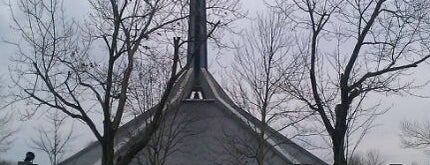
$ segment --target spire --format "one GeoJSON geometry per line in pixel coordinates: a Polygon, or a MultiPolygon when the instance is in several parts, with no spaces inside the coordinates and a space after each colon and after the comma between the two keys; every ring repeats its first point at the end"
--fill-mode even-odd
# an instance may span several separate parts
{"type": "Polygon", "coordinates": [[[191,66],[197,71],[201,68],[207,68],[207,45],[206,38],[207,40],[206,13],[206,0],[190,0],[190,8],[189,29],[188,34],[190,41],[188,44],[188,50],[187,61],[191,62],[191,66]]]}

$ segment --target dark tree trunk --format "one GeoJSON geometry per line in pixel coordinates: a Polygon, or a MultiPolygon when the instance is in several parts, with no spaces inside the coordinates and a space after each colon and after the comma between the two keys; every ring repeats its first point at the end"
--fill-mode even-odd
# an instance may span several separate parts
{"type": "Polygon", "coordinates": [[[258,144],[257,157],[257,164],[260,165],[264,165],[264,144],[265,146],[264,141],[264,133],[260,133],[258,140],[259,140],[258,144]]]}
{"type": "Polygon", "coordinates": [[[103,151],[102,158],[102,165],[113,165],[114,159],[114,146],[113,139],[109,140],[105,140],[102,145],[102,153],[103,151]]]}
{"type": "Polygon", "coordinates": [[[114,144],[115,130],[111,129],[111,124],[110,122],[105,120],[104,123],[104,135],[101,141],[102,151],[102,165],[114,165],[114,144]]]}
{"type": "Polygon", "coordinates": [[[347,128],[346,122],[347,114],[347,113],[349,109],[349,102],[351,101],[345,100],[343,101],[346,102],[342,104],[338,104],[335,109],[336,121],[334,133],[331,136],[333,144],[334,164],[335,165],[346,165],[347,163],[345,156],[345,136],[347,128]]]}
{"type": "Polygon", "coordinates": [[[334,165],[346,165],[347,163],[345,156],[344,139],[345,139],[344,136],[340,135],[342,136],[335,137],[334,136],[333,141],[334,165]]]}

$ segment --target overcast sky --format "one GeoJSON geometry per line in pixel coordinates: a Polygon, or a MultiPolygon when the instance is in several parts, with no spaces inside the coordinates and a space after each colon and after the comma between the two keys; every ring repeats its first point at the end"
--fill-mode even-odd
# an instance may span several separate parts
{"type": "MultiPolygon", "coordinates": [[[[430,164],[430,155],[425,155],[423,151],[401,148],[399,136],[400,130],[400,122],[407,119],[422,121],[420,120],[430,119],[430,99],[407,96],[402,97],[398,96],[383,97],[371,98],[380,101],[387,107],[391,107],[390,111],[384,115],[378,118],[376,122],[377,126],[366,136],[359,149],[362,153],[368,150],[379,150],[388,163],[400,163],[409,164],[412,162],[417,162],[421,164],[430,164]]],[[[25,152],[31,150],[26,142],[34,131],[32,126],[38,125],[32,120],[24,122],[16,122],[14,126],[19,127],[19,131],[16,136],[16,140],[11,149],[7,153],[2,154],[4,158],[15,161],[24,159],[25,152]]],[[[16,35],[9,29],[10,21],[10,16],[8,8],[3,5],[0,8],[0,39],[17,40],[16,35]]],[[[0,72],[7,80],[8,76],[8,66],[15,65],[8,60],[14,55],[14,48],[4,43],[0,43],[0,72]]],[[[79,15],[85,14],[88,8],[86,0],[65,0],[68,12],[79,15]]],[[[250,11],[251,15],[257,11],[262,11],[258,8],[264,5],[262,0],[243,0],[243,8],[250,11]]],[[[416,72],[415,77],[420,81],[430,80],[430,66],[422,67],[416,72]]],[[[87,138],[84,140],[79,140],[73,149],[76,151],[81,147],[91,141],[87,138]]],[[[48,163],[47,158],[39,154],[35,162],[43,165],[48,163]]],[[[430,85],[420,90],[419,94],[430,96],[430,85]]],[[[217,72],[216,65],[209,65],[215,67],[209,68],[213,72],[217,72]]],[[[330,160],[330,157],[322,157],[326,160],[330,160]]],[[[80,136],[86,133],[78,133],[80,136]]]]}

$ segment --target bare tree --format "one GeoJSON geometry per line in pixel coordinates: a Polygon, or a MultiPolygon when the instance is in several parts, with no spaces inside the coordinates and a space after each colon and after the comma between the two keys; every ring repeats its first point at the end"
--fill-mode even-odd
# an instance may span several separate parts
{"type": "Polygon", "coordinates": [[[19,1],[19,5],[28,20],[27,24],[22,23],[17,17],[13,17],[16,23],[15,27],[22,35],[26,44],[32,49],[26,50],[19,44],[19,58],[15,61],[22,66],[12,72],[20,77],[15,79],[15,83],[22,92],[18,97],[27,101],[31,104],[36,105],[36,110],[46,106],[63,112],[71,117],[82,121],[88,126],[101,144],[102,148],[102,164],[107,165],[114,164],[114,138],[122,120],[125,109],[128,88],[139,51],[144,51],[142,42],[149,39],[151,34],[169,24],[186,17],[176,15],[170,8],[168,1],[105,1],[99,0],[89,1],[94,10],[92,17],[88,23],[94,26],[84,29],[79,29],[74,22],[67,21],[61,13],[63,1],[54,1],[34,0],[32,1],[19,1]],[[98,58],[90,53],[92,43],[99,41],[104,45],[106,50],[98,53],[106,55],[102,58],[98,58]],[[97,119],[91,116],[91,113],[99,113],[103,115],[103,128],[97,128],[97,119]],[[85,30],[86,34],[78,36],[79,30],[85,30]]]}
{"type": "MultiPolygon", "coordinates": [[[[175,110],[171,110],[169,115],[163,114],[157,129],[151,137],[145,149],[141,153],[136,156],[137,163],[142,164],[164,165],[169,155],[178,152],[183,139],[188,136],[196,133],[186,129],[188,124],[192,122],[184,119],[184,114],[180,114],[175,110]]],[[[130,97],[136,98],[135,100],[128,102],[128,108],[131,109],[131,113],[135,116],[139,115],[154,107],[160,98],[159,98],[165,89],[165,81],[170,76],[165,72],[170,70],[172,68],[166,68],[167,64],[161,64],[155,60],[145,66],[138,66],[137,69],[139,74],[148,74],[148,76],[139,75],[140,81],[134,81],[130,86],[130,97]]],[[[175,38],[174,43],[175,47],[174,54],[176,58],[180,58],[179,45],[185,43],[180,41],[180,38],[175,38]]],[[[133,137],[134,132],[127,132],[127,137],[133,137]]],[[[151,121],[144,123],[150,125],[151,121]]]]}
{"type": "Polygon", "coordinates": [[[370,96],[375,96],[379,94],[399,94],[406,93],[418,85],[407,79],[411,69],[427,61],[430,57],[428,43],[428,18],[427,10],[430,4],[426,1],[387,0],[326,0],[322,1],[312,0],[294,0],[292,1],[277,1],[273,7],[284,13],[294,23],[284,28],[290,28],[296,37],[294,53],[300,54],[305,61],[299,75],[291,81],[285,81],[284,89],[309,109],[317,113],[330,139],[334,164],[339,165],[347,164],[347,146],[351,143],[345,137],[352,132],[366,132],[364,128],[369,128],[369,122],[373,121],[374,117],[386,110],[364,104],[370,96]]]}
{"type": "Polygon", "coordinates": [[[196,135],[202,132],[201,130],[193,130],[189,129],[189,125],[199,119],[187,119],[189,115],[188,113],[181,114],[177,113],[180,111],[173,111],[173,115],[171,112],[169,115],[164,115],[163,119],[159,127],[152,137],[146,149],[146,154],[143,154],[143,158],[142,165],[148,164],[157,165],[164,165],[170,155],[177,153],[186,152],[180,149],[184,147],[185,138],[196,135]]]}
{"type": "Polygon", "coordinates": [[[366,159],[365,164],[370,165],[384,165],[385,163],[385,161],[380,152],[376,150],[371,150],[366,153],[366,159]]]}
{"type": "MultiPolygon", "coordinates": [[[[18,100],[23,100],[29,105],[33,105],[36,111],[29,111],[29,118],[39,110],[48,108],[60,111],[72,118],[79,120],[88,126],[102,147],[102,165],[110,165],[114,164],[114,138],[123,120],[128,102],[139,102],[129,95],[130,85],[135,80],[139,80],[136,70],[136,65],[145,65],[145,59],[156,58],[163,44],[161,37],[170,38],[178,34],[182,34],[181,21],[187,18],[188,14],[187,8],[188,1],[154,0],[144,1],[114,0],[88,0],[91,7],[90,18],[81,24],[68,18],[64,12],[63,0],[19,0],[17,4],[21,13],[14,12],[11,6],[15,29],[22,37],[23,43],[15,43],[18,48],[18,57],[14,60],[18,67],[12,69],[13,80],[20,92],[17,96],[18,100]],[[98,128],[100,122],[102,126],[98,128]]],[[[143,136],[138,138],[131,138],[130,143],[136,144],[121,155],[116,164],[128,164],[148,143],[151,137],[160,124],[166,101],[175,82],[186,66],[178,71],[180,58],[176,54],[173,59],[171,57],[167,59],[172,61],[164,92],[159,96],[157,109],[143,136]]],[[[234,11],[237,1],[215,1],[213,8],[218,13],[224,13],[224,9],[234,11]]],[[[212,24],[213,29],[220,24],[212,24]]]]}
{"type": "MultiPolygon", "coordinates": [[[[3,104],[8,101],[6,101],[6,91],[4,91],[5,87],[4,84],[0,84],[0,102],[1,100],[0,107],[0,153],[8,150],[13,140],[12,137],[16,131],[15,130],[12,126],[13,122],[13,118],[12,113],[9,113],[7,108],[9,108],[8,104],[3,104]]],[[[4,78],[0,77],[0,81],[4,80],[2,79],[4,78]]]]}
{"type": "Polygon", "coordinates": [[[66,127],[66,122],[67,116],[62,114],[61,115],[59,111],[55,111],[55,112],[47,114],[46,119],[47,124],[45,124],[37,129],[39,133],[37,138],[31,138],[31,144],[32,148],[36,149],[41,151],[47,155],[51,164],[52,165],[58,165],[63,159],[65,154],[70,151],[70,143],[72,143],[73,137],[73,128],[69,128],[69,131],[66,127]]]}
{"type": "Polygon", "coordinates": [[[231,155],[235,151],[237,156],[233,157],[238,165],[238,161],[243,163],[243,158],[254,158],[258,165],[264,165],[266,155],[270,147],[266,144],[267,139],[273,136],[273,132],[269,131],[271,125],[279,125],[280,121],[284,121],[276,131],[281,131],[291,127],[299,127],[298,122],[303,120],[314,112],[297,111],[290,103],[291,98],[282,91],[281,85],[289,76],[293,77],[296,73],[297,69],[301,63],[300,58],[295,57],[289,52],[292,45],[292,39],[288,29],[283,26],[288,23],[286,17],[281,13],[270,10],[267,14],[260,14],[256,20],[246,32],[241,39],[240,43],[236,44],[235,58],[232,69],[233,71],[232,83],[228,91],[233,95],[233,99],[239,107],[247,111],[259,119],[259,125],[255,126],[249,125],[257,134],[250,139],[238,137],[227,136],[225,140],[234,146],[225,147],[233,152],[226,152],[231,155]],[[249,142],[256,137],[257,144],[249,142]]]}
{"type": "Polygon", "coordinates": [[[364,156],[359,154],[355,154],[349,158],[348,165],[384,165],[385,163],[385,161],[379,151],[375,150],[369,150],[364,156]]]}
{"type": "Polygon", "coordinates": [[[352,155],[350,158],[349,156],[348,165],[363,165],[363,158],[357,154],[352,155]]]}
{"type": "Polygon", "coordinates": [[[408,148],[425,149],[430,147],[430,123],[429,121],[419,122],[408,121],[404,121],[401,125],[401,133],[400,135],[401,139],[402,146],[408,148]]]}
{"type": "MultiPolygon", "coordinates": [[[[131,137],[127,144],[128,148],[126,148],[124,152],[123,150],[123,154],[119,155],[117,160],[118,164],[126,165],[130,163],[136,155],[144,149],[152,140],[157,140],[157,136],[155,139],[151,138],[157,133],[157,129],[163,124],[163,120],[165,111],[168,107],[167,101],[171,94],[171,92],[179,76],[183,74],[190,66],[191,62],[187,62],[185,66],[181,70],[177,72],[177,69],[179,61],[179,52],[177,51],[182,44],[180,42],[180,38],[174,38],[174,46],[175,48],[173,62],[171,70],[170,78],[168,80],[165,91],[161,95],[159,104],[155,106],[156,109],[151,120],[144,129],[144,136],[135,136],[131,137]]],[[[212,31],[211,29],[204,39],[205,41],[213,34],[214,30],[219,26],[219,22],[214,25],[212,31]]],[[[200,45],[195,52],[191,52],[191,56],[190,60],[194,57],[200,47],[200,45]]],[[[170,130],[174,130],[171,127],[170,130]]],[[[204,43],[202,42],[196,42],[199,43],[204,43]]],[[[161,160],[165,160],[165,157],[164,158],[161,160]]],[[[166,155],[168,153],[163,153],[166,155]]]]}
{"type": "Polygon", "coordinates": [[[5,152],[8,150],[10,146],[13,141],[12,137],[16,131],[12,128],[12,115],[9,114],[4,112],[0,112],[0,152],[5,152]]]}

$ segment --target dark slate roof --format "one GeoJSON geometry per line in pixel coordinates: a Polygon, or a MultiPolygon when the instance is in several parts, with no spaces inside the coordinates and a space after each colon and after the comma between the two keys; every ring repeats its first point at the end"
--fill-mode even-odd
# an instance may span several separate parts
{"type": "MultiPolygon", "coordinates": [[[[323,161],[314,155],[298,145],[271,127],[269,127],[267,131],[268,137],[267,139],[268,143],[280,153],[295,164],[328,164],[323,161]]],[[[224,104],[225,108],[228,109],[237,115],[238,119],[241,123],[244,123],[248,125],[251,124],[255,127],[261,127],[260,121],[252,115],[246,111],[240,108],[236,105],[234,103],[228,96],[222,88],[213,77],[213,76],[205,70],[203,72],[208,80],[207,81],[212,87],[213,92],[218,94],[217,100],[224,104]],[[244,117],[241,119],[238,118],[244,117]]]]}
{"type": "MultiPolygon", "coordinates": [[[[193,70],[191,69],[186,72],[179,78],[174,87],[168,101],[169,106],[168,111],[185,106],[193,106],[198,109],[199,107],[203,109],[212,106],[219,107],[214,109],[223,111],[228,114],[239,124],[245,129],[252,131],[259,128],[260,124],[259,120],[244,110],[235,105],[233,101],[228,96],[207,70],[203,68],[198,76],[194,76],[193,70]],[[192,100],[188,99],[189,93],[196,84],[196,82],[206,96],[203,100],[192,100]]],[[[292,164],[318,164],[325,165],[326,163],[314,155],[287,138],[272,128],[268,128],[267,144],[281,157],[292,164]]],[[[88,165],[95,164],[100,164],[101,150],[100,146],[98,142],[94,142],[87,147],[65,160],[60,165],[84,164],[88,165]]],[[[119,130],[117,135],[117,139],[127,136],[131,132],[135,130],[143,130],[141,128],[145,126],[145,122],[149,119],[157,108],[155,107],[138,116],[134,119],[123,125],[119,130]]],[[[117,145],[120,146],[115,151],[120,152],[126,148],[127,142],[116,141],[117,145]]]]}

